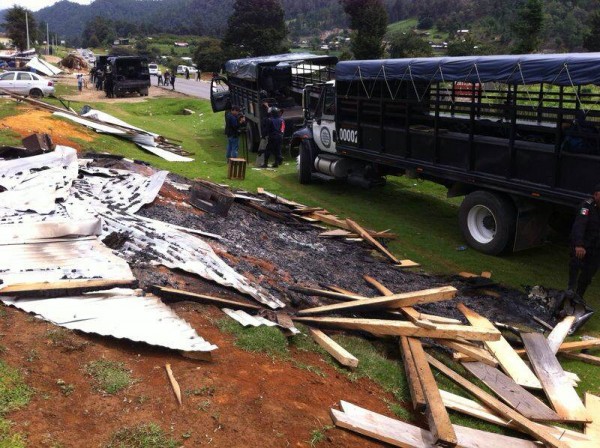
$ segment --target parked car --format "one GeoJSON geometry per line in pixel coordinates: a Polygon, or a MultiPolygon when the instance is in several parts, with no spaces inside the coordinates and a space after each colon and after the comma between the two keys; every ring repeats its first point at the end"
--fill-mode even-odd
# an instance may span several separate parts
{"type": "Polygon", "coordinates": [[[54,82],[37,74],[23,71],[9,71],[4,73],[0,74],[0,88],[19,94],[36,98],[45,96],[54,95],[55,91],[54,82]]]}
{"type": "Polygon", "coordinates": [[[149,65],[148,63],[149,74],[152,76],[156,76],[161,75],[161,71],[158,65],[154,63],[150,63],[149,65]]]}

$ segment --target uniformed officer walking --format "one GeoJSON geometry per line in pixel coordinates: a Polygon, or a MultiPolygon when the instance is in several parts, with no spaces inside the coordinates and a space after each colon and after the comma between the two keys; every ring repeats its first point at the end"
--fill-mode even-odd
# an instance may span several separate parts
{"type": "Polygon", "coordinates": [[[594,187],[593,197],[582,203],[574,222],[571,233],[568,293],[575,292],[579,297],[583,298],[586,290],[597,271],[600,264],[600,183],[594,187]]]}

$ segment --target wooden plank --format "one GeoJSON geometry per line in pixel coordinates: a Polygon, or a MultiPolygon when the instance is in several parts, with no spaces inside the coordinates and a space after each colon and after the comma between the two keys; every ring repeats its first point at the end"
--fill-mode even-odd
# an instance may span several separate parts
{"type": "Polygon", "coordinates": [[[551,447],[558,448],[569,448],[567,444],[557,439],[546,430],[537,426],[531,421],[523,416],[494,397],[452,370],[439,361],[427,354],[428,362],[442,373],[476,397],[500,416],[512,421],[519,429],[551,447]]]}
{"type": "Polygon", "coordinates": [[[566,316],[562,321],[557,324],[548,336],[547,340],[553,353],[556,354],[560,346],[564,341],[576,319],[575,316],[566,316]]]}
{"type": "Polygon", "coordinates": [[[235,307],[244,309],[257,310],[264,309],[261,307],[256,305],[223,298],[199,294],[187,291],[155,285],[153,288],[153,292],[165,299],[175,298],[197,302],[214,304],[218,306],[222,306],[235,307]]]}
{"type": "Polygon", "coordinates": [[[591,422],[585,424],[584,433],[596,442],[596,447],[600,446],[600,397],[591,394],[586,391],[584,398],[586,408],[591,418],[591,422]]]}
{"type": "MultiPolygon", "coordinates": [[[[518,430],[518,428],[513,422],[498,416],[489,408],[473,400],[448,392],[444,390],[440,390],[443,401],[447,409],[462,413],[500,426],[518,430]]],[[[560,427],[550,426],[544,426],[538,423],[531,423],[538,426],[546,430],[555,437],[560,440],[567,441],[586,441],[591,439],[584,434],[560,427]]]]}
{"type": "Polygon", "coordinates": [[[178,383],[174,377],[170,364],[167,363],[165,366],[170,383],[173,389],[175,395],[179,404],[179,406],[182,406],[182,397],[180,387],[178,383]]]}
{"type": "MultiPolygon", "coordinates": [[[[318,236],[322,238],[358,238],[359,236],[358,234],[347,230],[341,229],[335,229],[320,233],[318,236]]],[[[398,236],[387,232],[369,232],[374,238],[390,239],[394,239],[398,236]]]]}
{"type": "Polygon", "coordinates": [[[299,292],[306,295],[324,297],[337,300],[348,301],[354,301],[359,300],[370,299],[366,297],[358,295],[352,295],[335,292],[313,288],[306,287],[293,285],[287,289],[292,291],[299,292]]]}
{"type": "MultiPolygon", "coordinates": [[[[502,336],[498,341],[488,342],[485,345],[488,350],[498,361],[504,371],[521,386],[532,388],[541,389],[541,385],[538,379],[531,370],[519,356],[505,339],[502,336]]],[[[494,326],[489,320],[468,308],[461,303],[456,306],[465,316],[470,323],[477,327],[492,329],[494,326]]]]}
{"type": "Polygon", "coordinates": [[[342,365],[352,368],[357,368],[359,360],[346,350],[335,341],[320,330],[308,327],[308,331],[315,341],[320,346],[338,361],[342,365]]]}
{"type": "Polygon", "coordinates": [[[455,295],[457,290],[452,285],[424,290],[402,293],[389,296],[378,297],[362,299],[349,302],[335,304],[305,309],[298,312],[299,315],[308,315],[332,312],[337,312],[352,311],[357,312],[376,309],[382,309],[391,310],[414,305],[452,299],[455,295]]]}
{"type": "Polygon", "coordinates": [[[494,329],[482,329],[470,326],[458,325],[439,325],[437,329],[428,329],[417,326],[411,322],[391,320],[320,317],[295,317],[295,321],[302,322],[312,326],[320,326],[332,328],[360,330],[375,334],[399,336],[428,337],[434,338],[451,339],[462,337],[468,340],[487,341],[499,339],[500,333],[494,329]]]}
{"type": "MultiPolygon", "coordinates": [[[[434,448],[434,438],[431,432],[412,425],[359,407],[344,401],[340,401],[343,412],[331,408],[332,419],[337,426],[345,428],[397,447],[406,448],[434,448]]],[[[538,447],[534,442],[507,436],[482,431],[457,425],[452,425],[458,440],[458,448],[533,448],[538,447]]]]}
{"type": "Polygon", "coordinates": [[[583,362],[594,365],[600,366],[600,357],[587,354],[579,353],[573,353],[567,352],[558,354],[569,359],[577,360],[583,362]]]}
{"type": "Polygon", "coordinates": [[[82,293],[118,287],[126,287],[135,285],[138,281],[132,280],[89,279],[69,279],[53,282],[21,283],[6,286],[0,290],[0,295],[36,297],[60,297],[66,295],[77,295],[82,293]]]}
{"type": "Polygon", "coordinates": [[[426,358],[421,342],[417,339],[413,338],[408,338],[408,342],[415,366],[424,394],[427,405],[425,411],[431,432],[436,446],[451,447],[455,447],[458,441],[451,422],[444,405],[436,382],[426,358]]]}
{"type": "Polygon", "coordinates": [[[472,359],[486,364],[493,367],[498,367],[498,361],[488,352],[482,348],[450,340],[437,340],[438,343],[456,351],[467,356],[472,359]]]}
{"type": "Polygon", "coordinates": [[[520,386],[513,380],[495,368],[480,362],[470,362],[462,364],[467,370],[487,386],[499,397],[507,404],[516,410],[528,419],[538,421],[562,421],[562,418],[539,399],[520,386]]]}
{"type": "MultiPolygon", "coordinates": [[[[429,321],[433,324],[461,324],[462,322],[457,319],[450,319],[445,317],[422,313],[410,306],[406,306],[399,309],[415,324],[428,328],[425,321],[429,321]]],[[[393,296],[394,294],[391,290],[387,288],[381,283],[369,275],[363,275],[364,280],[385,296],[393,296]]]]}
{"type": "Polygon", "coordinates": [[[385,255],[395,264],[401,264],[400,260],[399,260],[380,243],[376,240],[363,228],[355,222],[348,218],[346,221],[349,227],[360,235],[360,236],[385,255]]]}
{"type": "MultiPolygon", "coordinates": [[[[567,353],[576,352],[583,350],[596,349],[600,349],[600,338],[596,338],[594,339],[580,341],[564,342],[559,346],[558,351],[559,354],[563,353],[567,353]]],[[[517,349],[516,352],[522,356],[526,355],[525,349],[517,349]]]]}
{"type": "Polygon", "coordinates": [[[360,295],[353,293],[355,292],[333,285],[321,285],[323,286],[335,292],[336,292],[350,296],[356,296],[358,297],[360,295]]]}
{"type": "Polygon", "coordinates": [[[413,405],[413,409],[418,412],[422,412],[425,410],[426,404],[424,393],[421,384],[408,341],[407,336],[400,336],[400,347],[407,381],[413,405]]]}
{"type": "Polygon", "coordinates": [[[584,422],[589,421],[589,417],[583,404],[562,368],[545,337],[541,334],[537,333],[522,333],[522,337],[527,353],[529,359],[542,384],[545,393],[554,408],[557,412],[564,420],[574,422],[584,422]]]}

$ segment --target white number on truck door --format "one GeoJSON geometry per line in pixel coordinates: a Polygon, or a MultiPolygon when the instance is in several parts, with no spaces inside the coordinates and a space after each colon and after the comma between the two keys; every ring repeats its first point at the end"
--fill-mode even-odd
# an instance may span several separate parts
{"type": "Polygon", "coordinates": [[[340,141],[349,143],[354,144],[358,144],[358,131],[353,129],[349,129],[341,128],[339,132],[339,139],[340,141]]]}

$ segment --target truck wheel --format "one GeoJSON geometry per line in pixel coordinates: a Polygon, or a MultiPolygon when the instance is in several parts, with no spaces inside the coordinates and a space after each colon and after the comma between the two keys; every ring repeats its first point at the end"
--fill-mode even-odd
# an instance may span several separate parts
{"type": "Polygon", "coordinates": [[[145,88],[139,91],[140,96],[148,96],[148,90],[149,89],[145,88]]]}
{"type": "Polygon", "coordinates": [[[246,133],[245,135],[248,151],[254,153],[258,152],[259,142],[259,138],[257,125],[252,122],[248,122],[246,129],[246,133]]]}
{"type": "Polygon", "coordinates": [[[307,184],[311,183],[312,177],[312,166],[314,161],[313,157],[312,144],[309,140],[303,140],[300,145],[299,151],[298,162],[298,177],[300,184],[307,184]]]}
{"type": "Polygon", "coordinates": [[[510,199],[503,195],[486,191],[476,191],[466,196],[460,207],[459,214],[459,222],[462,233],[468,244],[478,251],[491,255],[497,255],[507,250],[513,241],[516,227],[516,208],[510,199]]]}

